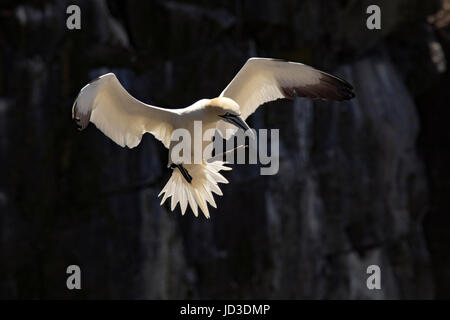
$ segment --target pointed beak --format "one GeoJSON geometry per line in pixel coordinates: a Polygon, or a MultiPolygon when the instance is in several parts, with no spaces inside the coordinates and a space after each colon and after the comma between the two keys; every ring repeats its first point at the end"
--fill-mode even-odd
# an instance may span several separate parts
{"type": "Polygon", "coordinates": [[[253,131],[248,125],[240,116],[227,113],[227,114],[219,116],[222,118],[226,121],[234,125],[239,128],[243,129],[244,133],[245,132],[248,130],[250,130],[252,139],[255,139],[255,135],[253,131]]]}

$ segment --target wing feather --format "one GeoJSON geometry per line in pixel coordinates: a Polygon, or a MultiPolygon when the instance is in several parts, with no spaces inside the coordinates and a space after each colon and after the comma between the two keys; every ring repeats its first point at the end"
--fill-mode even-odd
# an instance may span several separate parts
{"type": "Polygon", "coordinates": [[[354,97],[353,88],[349,83],[344,80],[306,65],[298,63],[274,59],[260,58],[251,58],[244,65],[225,89],[220,96],[231,98],[238,103],[240,107],[241,115],[244,120],[250,115],[261,105],[267,102],[284,98],[292,99],[296,97],[302,97],[314,99],[335,100],[347,100],[354,97]]]}
{"type": "Polygon", "coordinates": [[[72,110],[72,117],[77,123],[80,130],[85,129],[90,122],[94,123],[98,129],[120,146],[132,148],[139,144],[144,133],[148,132],[152,134],[168,148],[170,144],[171,135],[173,131],[173,122],[177,115],[173,110],[155,107],[144,103],[132,97],[120,83],[117,78],[113,73],[108,73],[92,81],[81,90],[74,103],[72,110]]]}

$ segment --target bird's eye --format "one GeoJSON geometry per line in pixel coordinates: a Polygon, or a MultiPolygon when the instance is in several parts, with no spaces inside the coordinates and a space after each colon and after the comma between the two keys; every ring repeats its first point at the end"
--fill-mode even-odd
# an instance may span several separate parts
{"type": "Polygon", "coordinates": [[[234,117],[234,115],[229,112],[227,112],[223,115],[220,115],[221,118],[225,118],[225,119],[234,117]]]}

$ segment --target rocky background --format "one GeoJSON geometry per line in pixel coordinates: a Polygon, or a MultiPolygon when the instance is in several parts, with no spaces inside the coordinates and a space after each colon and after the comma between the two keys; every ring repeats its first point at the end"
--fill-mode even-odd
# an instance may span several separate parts
{"type": "Polygon", "coordinates": [[[0,298],[124,299],[221,298],[369,299],[450,298],[450,210],[449,185],[450,135],[448,117],[450,78],[446,58],[450,56],[450,2],[413,0],[377,1],[293,1],[119,1],[10,1],[0,4],[0,282],[0,298]],[[135,97],[155,105],[169,107],[187,106],[201,97],[216,97],[250,56],[278,57],[303,62],[344,77],[354,85],[357,97],[349,102],[279,101],[263,108],[248,120],[253,128],[280,128],[280,172],[274,176],[260,176],[258,165],[236,166],[227,176],[232,183],[226,185],[210,220],[160,207],[157,195],[171,173],[165,167],[167,155],[163,145],[147,134],[136,149],[121,149],[92,126],[79,134],[71,120],[71,106],[80,88],[95,76],[112,70],[135,97]],[[66,267],[72,263],[82,267],[82,291],[66,289],[66,267]],[[366,7],[377,3],[382,9],[382,30],[366,29],[366,7]],[[81,30],[66,29],[66,7],[73,2],[81,7],[81,30]],[[366,268],[373,263],[382,267],[382,290],[368,290],[366,268]]]}

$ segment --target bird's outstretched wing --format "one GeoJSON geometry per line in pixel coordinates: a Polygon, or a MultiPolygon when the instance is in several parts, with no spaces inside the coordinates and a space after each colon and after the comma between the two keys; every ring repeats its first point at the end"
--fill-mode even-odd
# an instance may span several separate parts
{"type": "Polygon", "coordinates": [[[304,97],[314,99],[337,100],[347,100],[354,97],[353,88],[349,83],[344,80],[337,77],[315,69],[304,64],[274,59],[262,58],[250,58],[244,65],[225,89],[220,96],[231,98],[239,104],[241,112],[241,116],[244,120],[256,110],[261,105],[267,102],[283,98],[293,99],[295,97],[304,97]]]}
{"type": "Polygon", "coordinates": [[[160,108],[146,104],[132,97],[120,83],[113,73],[108,73],[92,81],[81,90],[73,105],[72,112],[72,116],[81,131],[91,122],[95,124],[98,129],[120,146],[132,148],[139,144],[144,133],[148,132],[152,134],[168,148],[170,144],[171,137],[173,130],[173,123],[176,113],[169,109],[160,108]]]}

